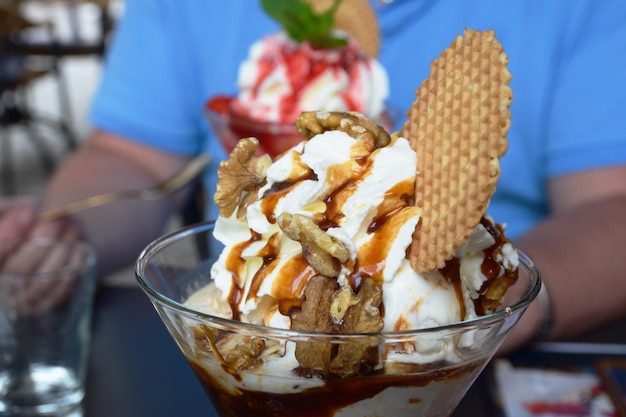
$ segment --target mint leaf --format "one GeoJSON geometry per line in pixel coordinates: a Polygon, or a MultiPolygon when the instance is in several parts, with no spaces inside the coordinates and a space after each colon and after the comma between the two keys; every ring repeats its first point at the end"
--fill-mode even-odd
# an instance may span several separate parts
{"type": "Polygon", "coordinates": [[[333,29],[335,20],[335,14],[341,0],[334,0],[333,5],[327,10],[318,14],[313,8],[312,5],[303,0],[260,0],[264,11],[278,22],[292,39],[299,43],[308,42],[315,47],[324,48],[331,48],[345,46],[348,40],[333,33],[333,29]]]}

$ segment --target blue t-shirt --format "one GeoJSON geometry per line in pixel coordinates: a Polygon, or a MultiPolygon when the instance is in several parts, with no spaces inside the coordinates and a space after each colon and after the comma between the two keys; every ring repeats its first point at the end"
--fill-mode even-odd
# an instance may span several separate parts
{"type": "MultiPolygon", "coordinates": [[[[515,238],[549,213],[545,187],[548,178],[583,170],[626,163],[626,2],[619,0],[472,0],[396,0],[388,4],[372,1],[379,17],[382,40],[380,59],[390,75],[389,105],[396,109],[408,109],[421,82],[428,76],[430,63],[466,28],[495,30],[508,55],[514,95],[508,153],[502,159],[502,174],[488,212],[498,221],[508,223],[508,234],[515,238]]],[[[91,120],[95,126],[165,150],[190,155],[207,150],[215,157],[207,174],[208,194],[213,196],[217,163],[226,156],[211,133],[203,113],[204,101],[217,93],[235,94],[238,66],[245,59],[250,45],[260,37],[278,30],[278,26],[262,12],[258,1],[246,0],[213,1],[201,0],[129,0],[108,57],[104,75],[92,109],[91,120]]]]}

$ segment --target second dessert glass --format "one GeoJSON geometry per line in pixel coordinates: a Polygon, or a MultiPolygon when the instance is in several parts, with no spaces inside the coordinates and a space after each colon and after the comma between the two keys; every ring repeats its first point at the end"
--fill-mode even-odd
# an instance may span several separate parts
{"type": "MultiPolygon", "coordinates": [[[[241,138],[254,137],[258,139],[259,143],[256,155],[267,154],[274,158],[301,142],[304,138],[298,133],[294,123],[284,123],[264,122],[252,119],[233,110],[231,106],[234,96],[218,95],[207,101],[205,107],[205,114],[214,133],[227,153],[231,152],[241,138]]],[[[377,122],[383,126],[389,132],[393,131],[394,124],[402,115],[392,107],[388,106],[377,122]]]]}
{"type": "Polygon", "coordinates": [[[259,142],[258,154],[267,153],[273,158],[294,146],[303,140],[302,136],[298,133],[294,124],[265,123],[248,118],[231,110],[230,105],[233,98],[226,96],[216,96],[207,102],[205,109],[206,116],[212,129],[227,153],[231,152],[240,138],[256,137],[259,142]]]}
{"type": "Polygon", "coordinates": [[[539,291],[541,284],[539,272],[527,256],[520,252],[519,280],[509,290],[501,308],[494,313],[477,319],[437,328],[378,334],[330,334],[293,331],[248,324],[222,318],[189,307],[184,304],[191,294],[212,282],[210,270],[222,247],[212,235],[214,224],[209,222],[180,230],[157,239],[144,250],[137,261],[135,272],[139,283],[150,299],[159,315],[195,372],[220,417],[247,416],[343,416],[446,416],[450,414],[488,362],[539,291]],[[334,352],[343,346],[357,344],[369,346],[369,361],[379,365],[362,369],[357,375],[345,377],[324,377],[299,367],[292,353],[297,343],[313,346],[329,346],[334,352]]]}

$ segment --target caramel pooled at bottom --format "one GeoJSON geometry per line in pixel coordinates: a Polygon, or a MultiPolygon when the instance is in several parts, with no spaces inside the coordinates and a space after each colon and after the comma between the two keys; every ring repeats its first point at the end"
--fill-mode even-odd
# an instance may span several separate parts
{"type": "MultiPolygon", "coordinates": [[[[346,407],[374,397],[390,387],[409,388],[414,389],[405,404],[391,404],[385,409],[396,410],[398,406],[406,408],[406,415],[433,415],[444,416],[449,414],[487,362],[480,360],[465,364],[454,364],[444,363],[430,364],[427,369],[422,365],[406,365],[407,373],[400,375],[390,375],[379,372],[346,378],[326,379],[323,386],[307,389],[297,393],[281,394],[240,389],[234,394],[221,388],[205,365],[194,359],[188,358],[192,367],[220,416],[227,417],[253,416],[258,417],[332,417],[346,407]]],[[[298,369],[293,372],[305,377],[317,377],[307,374],[306,370],[298,369]]],[[[372,416],[384,415],[368,409],[372,416]]]]}

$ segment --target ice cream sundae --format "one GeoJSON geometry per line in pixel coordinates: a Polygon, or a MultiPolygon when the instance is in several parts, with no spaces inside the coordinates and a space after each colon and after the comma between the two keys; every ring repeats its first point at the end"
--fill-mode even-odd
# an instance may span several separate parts
{"type": "Polygon", "coordinates": [[[377,122],[357,112],[302,111],[294,122],[302,141],[274,159],[257,153],[258,139],[242,138],[219,168],[215,201],[221,211],[211,235],[223,245],[217,261],[191,276],[204,283],[180,301],[185,317],[182,321],[167,319],[169,313],[160,313],[222,416],[315,416],[448,415],[539,290],[539,280],[531,261],[515,249],[504,233],[506,228],[485,213],[500,173],[499,158],[506,152],[512,94],[506,56],[493,31],[466,30],[432,65],[431,74],[416,92],[417,97],[401,130],[392,134],[377,122]]]}

